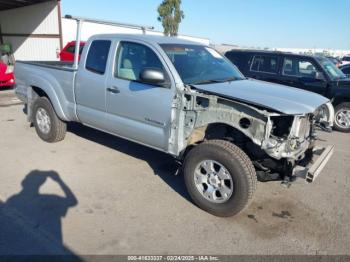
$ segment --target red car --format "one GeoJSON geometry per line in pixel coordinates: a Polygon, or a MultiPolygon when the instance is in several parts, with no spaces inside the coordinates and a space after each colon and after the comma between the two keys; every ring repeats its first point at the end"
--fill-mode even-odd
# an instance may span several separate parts
{"type": "MultiPolygon", "coordinates": [[[[74,60],[75,49],[76,41],[72,41],[68,43],[59,54],[60,61],[69,62],[73,62],[74,60]]],[[[82,52],[85,45],[85,42],[81,42],[80,45],[79,55],[79,59],[80,61],[80,56],[82,52]]]]}
{"type": "Polygon", "coordinates": [[[10,87],[14,85],[15,85],[15,81],[14,74],[13,75],[14,68],[13,66],[9,66],[4,63],[3,64],[0,60],[0,87],[10,87]]]}

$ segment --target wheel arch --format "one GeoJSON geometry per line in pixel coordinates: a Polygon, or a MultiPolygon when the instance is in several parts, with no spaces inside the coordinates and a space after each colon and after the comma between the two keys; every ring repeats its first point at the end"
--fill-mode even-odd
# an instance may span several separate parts
{"type": "Polygon", "coordinates": [[[345,96],[341,95],[343,96],[338,96],[333,99],[333,103],[334,107],[336,107],[341,104],[344,103],[350,103],[350,97],[346,96],[345,96]]]}
{"type": "Polygon", "coordinates": [[[203,126],[195,128],[193,130],[187,141],[187,146],[180,155],[180,159],[183,160],[191,149],[200,144],[206,141],[211,140],[215,140],[219,139],[224,140],[231,142],[235,144],[243,140],[248,140],[254,143],[253,139],[239,129],[233,125],[223,122],[212,122],[203,126]]]}
{"type": "Polygon", "coordinates": [[[47,97],[52,105],[57,115],[61,120],[68,121],[68,119],[62,107],[59,99],[55,91],[51,87],[49,83],[38,85],[33,85],[29,86],[28,91],[27,98],[28,96],[28,119],[31,123],[33,119],[33,106],[35,102],[35,100],[39,97],[47,97]]]}

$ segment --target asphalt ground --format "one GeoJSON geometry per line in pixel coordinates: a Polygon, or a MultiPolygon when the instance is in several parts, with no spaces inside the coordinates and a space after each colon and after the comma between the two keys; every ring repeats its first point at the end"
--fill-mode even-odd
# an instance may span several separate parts
{"type": "Polygon", "coordinates": [[[350,254],[350,142],[350,135],[336,132],[320,134],[320,144],[335,144],[335,154],[317,180],[309,185],[301,181],[287,189],[281,186],[279,182],[259,183],[252,205],[238,216],[230,218],[215,217],[197,208],[191,201],[184,187],[183,178],[175,175],[176,167],[172,158],[156,151],[77,124],[70,124],[65,140],[56,144],[47,144],[39,139],[34,129],[27,123],[22,104],[15,100],[11,89],[0,93],[0,254],[70,254],[77,255],[100,254],[224,254],[299,254],[318,254],[343,255],[350,254]]]}

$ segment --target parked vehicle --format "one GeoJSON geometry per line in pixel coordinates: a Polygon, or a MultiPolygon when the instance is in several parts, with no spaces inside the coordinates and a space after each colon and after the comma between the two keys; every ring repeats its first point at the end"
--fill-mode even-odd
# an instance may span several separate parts
{"type": "MultiPolygon", "coordinates": [[[[333,153],[333,146],[315,147],[315,127],[317,119],[325,117],[321,115],[323,107],[334,110],[328,99],[314,93],[259,81],[246,79],[230,62],[212,48],[193,42],[172,38],[147,35],[96,35],[88,41],[82,53],[82,63],[75,69],[64,63],[56,62],[18,62],[15,71],[17,78],[16,94],[27,106],[28,120],[34,124],[38,136],[46,142],[55,142],[65,139],[66,122],[79,122],[86,125],[170,154],[181,163],[187,189],[194,202],[204,210],[218,216],[231,216],[240,212],[251,202],[258,181],[281,180],[287,184],[302,176],[310,184],[320,173],[333,153]]],[[[333,121],[332,116],[324,121],[331,125],[333,121]]]]}
{"type": "Polygon", "coordinates": [[[346,64],[348,65],[341,66],[340,69],[346,76],[350,78],[350,64],[346,64]]]}
{"type": "Polygon", "coordinates": [[[348,56],[344,56],[342,59],[342,65],[345,65],[350,64],[350,55],[346,55],[348,56]]]}
{"type": "Polygon", "coordinates": [[[13,72],[14,68],[13,66],[5,64],[0,61],[0,88],[7,87],[11,87],[15,85],[15,80],[13,72]]]}
{"type": "Polygon", "coordinates": [[[329,60],[333,62],[338,68],[342,65],[342,61],[337,58],[329,56],[326,56],[329,60]]]}
{"type": "Polygon", "coordinates": [[[15,85],[15,81],[14,74],[13,75],[15,61],[14,57],[11,51],[11,46],[8,44],[4,44],[0,45],[0,88],[7,87],[11,87],[15,85]]]}
{"type": "Polygon", "coordinates": [[[336,130],[344,132],[350,132],[350,79],[327,58],[320,56],[301,55],[289,53],[266,51],[242,50],[233,50],[226,53],[226,57],[232,61],[241,71],[245,76],[261,80],[290,86],[314,92],[329,98],[332,102],[335,108],[335,119],[334,126],[336,130]]]}
{"type": "MultiPolygon", "coordinates": [[[[72,62],[74,61],[74,57],[76,45],[76,41],[72,41],[68,43],[67,44],[62,50],[59,54],[60,61],[65,62],[72,62]]],[[[80,61],[80,56],[82,52],[85,45],[85,42],[81,42],[80,44],[79,55],[79,59],[80,61]]]]}

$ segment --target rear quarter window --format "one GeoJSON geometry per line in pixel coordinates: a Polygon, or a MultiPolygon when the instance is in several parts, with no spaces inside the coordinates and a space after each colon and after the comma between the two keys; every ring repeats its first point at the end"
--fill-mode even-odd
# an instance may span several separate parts
{"type": "Polygon", "coordinates": [[[103,75],[105,73],[106,69],[109,52],[111,44],[111,41],[107,40],[96,40],[92,42],[87,56],[85,68],[90,71],[99,74],[103,75]]]}
{"type": "Polygon", "coordinates": [[[249,55],[245,53],[231,52],[227,52],[225,56],[235,65],[237,66],[240,71],[246,71],[248,66],[249,60],[249,55]]]}
{"type": "Polygon", "coordinates": [[[251,71],[259,72],[264,73],[276,74],[278,70],[278,58],[277,56],[265,55],[255,55],[250,63],[250,67],[251,71]]]}
{"type": "Polygon", "coordinates": [[[239,54],[230,52],[226,54],[226,57],[233,63],[238,66],[239,63],[241,59],[241,54],[239,54]]]}
{"type": "MultiPolygon", "coordinates": [[[[75,45],[70,45],[65,51],[72,54],[75,54],[75,45]]],[[[81,45],[79,51],[80,56],[82,52],[84,47],[85,46],[81,45]]]]}

